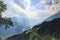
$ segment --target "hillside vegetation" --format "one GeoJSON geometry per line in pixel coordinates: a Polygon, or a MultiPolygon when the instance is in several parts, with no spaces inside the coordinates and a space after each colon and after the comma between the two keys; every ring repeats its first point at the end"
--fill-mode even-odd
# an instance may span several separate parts
{"type": "Polygon", "coordinates": [[[58,19],[54,19],[51,21],[46,21],[41,24],[39,24],[35,26],[31,29],[30,30],[26,30],[26,31],[20,34],[7,38],[6,40],[60,40],[60,18],[56,18],[58,19]]]}

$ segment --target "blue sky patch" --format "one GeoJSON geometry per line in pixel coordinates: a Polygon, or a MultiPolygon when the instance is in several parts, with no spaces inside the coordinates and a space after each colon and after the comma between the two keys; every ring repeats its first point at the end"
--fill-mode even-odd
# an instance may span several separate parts
{"type": "Polygon", "coordinates": [[[51,6],[52,5],[52,1],[51,0],[44,5],[48,5],[51,6]]]}
{"type": "Polygon", "coordinates": [[[34,6],[38,4],[41,0],[30,0],[32,6],[34,6]]]}
{"type": "Polygon", "coordinates": [[[41,5],[35,8],[37,8],[37,10],[45,10],[45,5],[41,5]]]}

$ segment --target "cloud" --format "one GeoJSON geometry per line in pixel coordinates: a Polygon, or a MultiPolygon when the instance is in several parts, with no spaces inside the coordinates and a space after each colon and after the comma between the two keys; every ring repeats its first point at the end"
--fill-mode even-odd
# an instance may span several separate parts
{"type": "MultiPolygon", "coordinates": [[[[46,0],[43,0],[39,1],[39,3],[33,7],[32,6],[31,4],[30,6],[31,2],[30,0],[25,0],[21,1],[21,0],[19,1],[21,2],[19,6],[17,2],[16,4],[16,0],[6,0],[8,1],[5,0],[5,1],[7,4],[7,8],[8,8],[5,13],[7,14],[4,14],[8,17],[18,17],[22,14],[21,13],[25,15],[29,18],[30,22],[32,22],[32,19],[35,20],[39,21],[40,20],[44,21],[43,20],[54,14],[58,12],[60,12],[60,2],[59,0],[57,4],[55,3],[58,1],[54,0],[48,0],[50,1],[46,0]],[[39,6],[44,6],[46,8],[43,10],[39,9],[38,11],[38,7],[41,7],[39,6]],[[45,3],[49,2],[52,1],[52,5],[46,5],[45,3]],[[25,7],[25,9],[23,8],[21,7],[25,7]],[[22,6],[22,4],[23,4],[23,5],[22,6]],[[47,15],[47,16],[46,17],[46,15],[47,15]],[[43,18],[44,19],[42,19],[42,18],[43,18]]],[[[36,23],[34,22],[38,23],[36,21],[33,22],[36,23]]],[[[17,0],[17,1],[18,1],[19,0],[17,0]]]]}
{"type": "MultiPolygon", "coordinates": [[[[17,17],[17,20],[21,21],[19,20],[23,18],[21,17],[25,18],[27,17],[29,21],[30,21],[30,25],[31,27],[40,23],[44,21],[44,20],[52,15],[54,15],[56,13],[60,12],[60,0],[58,0],[58,3],[56,3],[56,0],[52,0],[52,5],[47,4],[49,5],[44,4],[48,2],[51,0],[47,1],[49,0],[44,0],[38,1],[40,2],[36,5],[32,7],[33,6],[29,4],[31,4],[31,1],[29,0],[8,0],[4,0],[7,5],[7,9],[5,13],[3,13],[3,17],[17,17]],[[41,8],[38,10],[38,6],[39,8],[40,6],[44,6],[46,8],[43,10],[41,10],[41,8]],[[16,1],[18,2],[16,4],[16,1]],[[19,4],[18,1],[20,2],[19,4]],[[25,16],[26,16],[26,17],[25,17],[25,16]]],[[[23,21],[23,20],[22,19],[22,21],[23,21]]]]}
{"type": "Polygon", "coordinates": [[[24,4],[24,0],[13,0],[14,2],[22,8],[25,9],[26,8],[24,4]]]}
{"type": "Polygon", "coordinates": [[[6,14],[2,16],[4,16],[10,17],[19,16],[20,13],[25,13],[25,10],[18,5],[13,1],[11,0],[6,0],[8,1],[4,0],[7,5],[7,9],[5,13],[3,14],[6,14]],[[11,16],[9,16],[9,15],[10,15],[11,16]]]}

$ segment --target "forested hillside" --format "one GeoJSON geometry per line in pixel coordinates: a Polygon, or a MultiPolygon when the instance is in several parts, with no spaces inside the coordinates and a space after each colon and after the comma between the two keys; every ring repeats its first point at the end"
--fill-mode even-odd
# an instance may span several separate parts
{"type": "Polygon", "coordinates": [[[46,21],[41,24],[39,24],[35,26],[31,29],[24,32],[18,35],[13,36],[6,39],[7,40],[56,40],[60,39],[60,18],[55,18],[57,19],[54,19],[50,21],[46,21]]]}

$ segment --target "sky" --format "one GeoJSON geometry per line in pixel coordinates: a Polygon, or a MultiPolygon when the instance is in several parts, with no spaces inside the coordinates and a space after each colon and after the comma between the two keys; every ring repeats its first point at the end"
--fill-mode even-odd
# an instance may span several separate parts
{"type": "Polygon", "coordinates": [[[18,14],[22,13],[27,16],[30,22],[30,25],[33,26],[43,21],[50,16],[60,11],[60,0],[4,0],[4,1],[7,5],[7,9],[5,13],[7,14],[3,14],[4,18],[5,16],[10,17],[18,17],[18,19],[20,15],[18,14]]]}
{"type": "MultiPolygon", "coordinates": [[[[18,21],[23,18],[25,18],[25,19],[28,18],[27,21],[28,19],[30,24],[30,28],[31,28],[36,25],[42,22],[47,18],[59,12],[60,12],[60,0],[3,0],[5,4],[6,2],[7,6],[7,10],[2,14],[4,18],[5,17],[11,17],[12,18],[17,17],[17,19],[18,21]],[[27,17],[25,17],[25,16],[26,16],[27,17]]],[[[28,21],[27,22],[28,24],[28,21]]],[[[13,31],[13,30],[12,29],[12,31],[13,31]]],[[[3,35],[3,34],[2,33],[2,35],[3,35]]]]}

